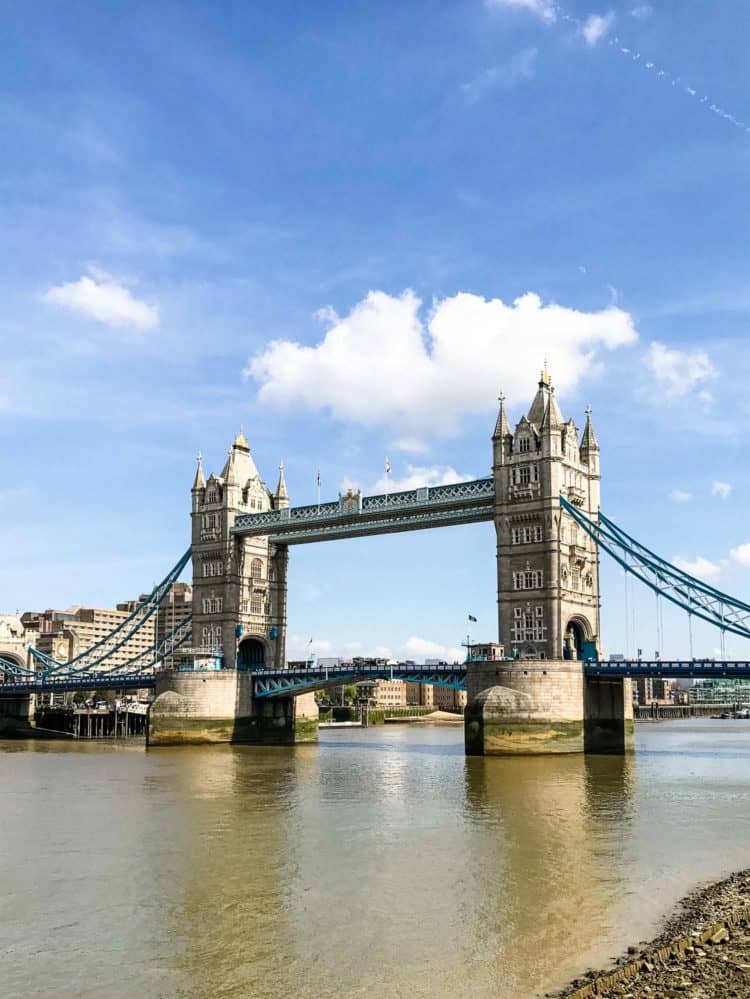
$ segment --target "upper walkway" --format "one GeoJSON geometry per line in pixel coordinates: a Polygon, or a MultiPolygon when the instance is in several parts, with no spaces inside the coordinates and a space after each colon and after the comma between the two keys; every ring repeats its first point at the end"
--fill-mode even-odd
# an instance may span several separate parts
{"type": "Polygon", "coordinates": [[[271,541],[288,545],[416,530],[443,526],[491,521],[493,517],[494,483],[492,477],[448,485],[422,487],[412,490],[369,496],[351,492],[341,496],[337,501],[252,514],[244,514],[237,517],[233,533],[243,535],[268,535],[271,541]]]}

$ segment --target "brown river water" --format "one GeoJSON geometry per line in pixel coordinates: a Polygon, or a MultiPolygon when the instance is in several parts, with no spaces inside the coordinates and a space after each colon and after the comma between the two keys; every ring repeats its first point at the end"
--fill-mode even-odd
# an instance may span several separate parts
{"type": "Polygon", "coordinates": [[[333,997],[491,997],[501,999],[533,997],[616,955],[628,944],[652,936],[676,901],[694,885],[750,864],[750,722],[701,720],[638,725],[636,754],[628,758],[585,757],[465,759],[461,727],[393,726],[321,733],[320,745],[289,748],[212,747],[147,750],[138,744],[0,742],[0,996],[11,997],[333,997]]]}

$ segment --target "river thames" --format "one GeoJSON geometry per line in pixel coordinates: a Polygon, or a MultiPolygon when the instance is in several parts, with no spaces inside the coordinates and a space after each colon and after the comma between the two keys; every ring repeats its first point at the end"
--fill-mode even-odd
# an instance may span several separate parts
{"type": "Polygon", "coordinates": [[[637,753],[628,758],[580,756],[518,759],[464,758],[462,728],[419,725],[321,733],[320,745],[288,748],[207,747],[149,751],[136,744],[0,742],[0,958],[3,996],[274,997],[533,997],[618,954],[628,944],[651,936],[677,900],[696,884],[750,864],[750,722],[698,720],[636,726],[637,753]]]}

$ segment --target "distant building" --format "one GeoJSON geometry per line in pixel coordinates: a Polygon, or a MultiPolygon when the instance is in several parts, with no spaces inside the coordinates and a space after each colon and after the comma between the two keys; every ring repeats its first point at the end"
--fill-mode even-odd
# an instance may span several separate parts
{"type": "MultiPolygon", "coordinates": [[[[37,649],[60,662],[67,662],[81,654],[106,637],[119,625],[123,623],[145,598],[120,604],[114,609],[73,606],[65,610],[46,610],[42,612],[28,612],[22,616],[29,630],[34,632],[34,644],[37,649]]],[[[119,649],[111,653],[101,668],[110,669],[124,663],[154,647],[155,623],[153,616],[119,649]]]]}
{"type": "Polygon", "coordinates": [[[737,704],[750,707],[750,679],[698,679],[688,691],[689,703],[706,704],[737,704]]]}
{"type": "Polygon", "coordinates": [[[179,582],[172,586],[166,598],[157,609],[154,616],[155,620],[157,643],[159,643],[192,614],[193,606],[193,588],[189,583],[179,582]]]}
{"type": "Polygon", "coordinates": [[[369,698],[375,707],[398,707],[407,705],[407,688],[408,684],[404,681],[396,679],[392,680],[384,679],[380,680],[369,680],[360,682],[357,686],[362,696],[369,698]]]}
{"type": "Polygon", "coordinates": [[[505,654],[503,645],[496,643],[479,643],[479,644],[470,644],[469,649],[470,660],[494,661],[503,659],[505,654]]]}
{"type": "Polygon", "coordinates": [[[672,687],[672,679],[664,678],[639,677],[633,680],[632,686],[634,703],[642,706],[650,704],[669,704],[674,703],[672,687]]]}
{"type": "Polygon", "coordinates": [[[419,706],[432,707],[434,703],[434,685],[406,681],[406,696],[408,705],[419,706]]]}
{"type": "Polygon", "coordinates": [[[463,710],[467,702],[467,692],[464,690],[457,690],[435,685],[433,688],[433,704],[435,708],[445,710],[463,710]]]}

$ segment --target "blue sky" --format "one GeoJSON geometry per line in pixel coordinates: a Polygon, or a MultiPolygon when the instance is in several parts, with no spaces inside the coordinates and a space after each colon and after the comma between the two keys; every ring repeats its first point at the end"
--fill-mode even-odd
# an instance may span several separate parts
{"type": "MultiPolygon", "coordinates": [[[[394,482],[487,475],[497,393],[504,389],[516,420],[530,402],[541,361],[548,356],[563,410],[581,425],[589,402],[602,445],[603,508],[638,538],[739,596],[750,597],[747,448],[750,290],[747,272],[750,90],[748,5],[740,2],[553,4],[544,0],[407,3],[2,4],[0,211],[0,441],[6,469],[0,489],[1,610],[115,603],[150,587],[182,553],[189,539],[189,491],[198,449],[217,472],[241,423],[269,485],[283,459],[293,503],[312,501],[319,466],[326,497],[350,482],[372,489],[390,456],[394,482]]],[[[468,611],[478,617],[477,637],[495,637],[494,538],[491,525],[294,549],[290,585],[291,653],[313,636],[320,652],[383,648],[417,657],[460,643],[468,611]]],[[[610,652],[626,647],[622,579],[609,569],[604,573],[604,643],[610,652]]],[[[630,645],[653,645],[653,597],[642,596],[630,645]]],[[[685,622],[667,615],[667,654],[687,652],[685,622]]],[[[697,631],[696,654],[712,654],[716,639],[697,631]]]]}

